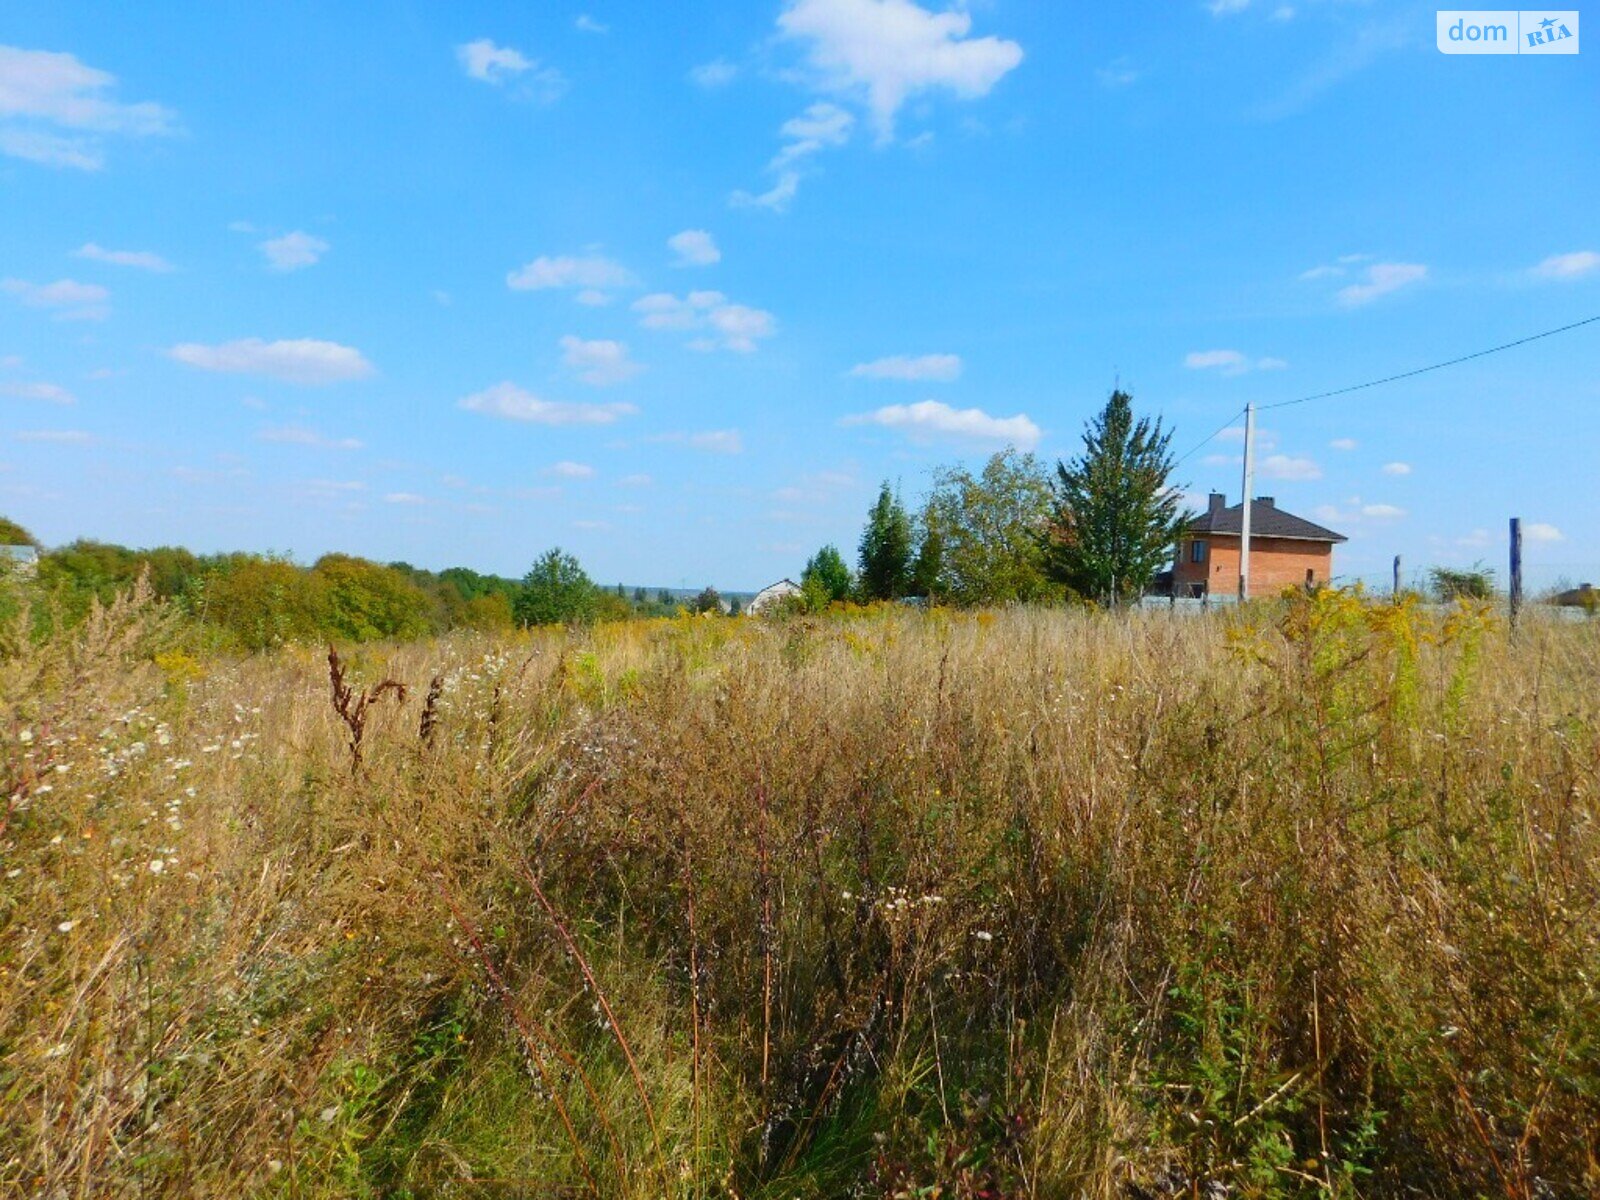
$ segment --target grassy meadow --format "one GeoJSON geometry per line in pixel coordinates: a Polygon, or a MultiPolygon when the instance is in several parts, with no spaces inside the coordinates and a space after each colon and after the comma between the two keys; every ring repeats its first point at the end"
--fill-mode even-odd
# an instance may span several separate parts
{"type": "Polygon", "coordinates": [[[882,607],[780,621],[679,618],[358,646],[330,665],[325,647],[212,657],[192,652],[162,604],[124,598],[41,645],[13,638],[0,659],[0,755],[9,799],[0,817],[0,1196],[511,1197],[1579,1197],[1600,1193],[1600,624],[1527,624],[1515,640],[1486,608],[1439,614],[1335,592],[1196,619],[1026,608],[960,613],[882,607]]]}

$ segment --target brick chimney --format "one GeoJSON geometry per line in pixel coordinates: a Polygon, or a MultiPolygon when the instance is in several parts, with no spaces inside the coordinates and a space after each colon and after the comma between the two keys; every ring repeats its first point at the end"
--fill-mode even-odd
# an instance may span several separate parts
{"type": "Polygon", "coordinates": [[[1214,493],[1209,494],[1209,501],[1208,512],[1214,514],[1223,510],[1226,506],[1226,497],[1224,493],[1214,493]]]}

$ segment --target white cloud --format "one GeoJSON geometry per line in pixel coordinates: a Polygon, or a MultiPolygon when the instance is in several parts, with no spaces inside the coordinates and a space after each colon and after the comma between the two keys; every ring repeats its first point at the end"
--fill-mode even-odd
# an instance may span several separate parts
{"type": "Polygon", "coordinates": [[[1348,286],[1337,292],[1336,299],[1343,307],[1354,307],[1364,305],[1378,298],[1425,279],[1429,271],[1425,265],[1400,263],[1378,263],[1365,268],[1365,282],[1348,286]]]}
{"type": "Polygon", "coordinates": [[[695,66],[689,73],[689,77],[696,85],[709,90],[727,86],[737,75],[739,69],[721,58],[695,66]]]}
{"type": "Polygon", "coordinates": [[[414,493],[404,492],[392,492],[384,495],[383,499],[385,503],[400,505],[423,505],[428,503],[427,498],[414,493]]]}
{"type": "Polygon", "coordinates": [[[0,279],[0,290],[15,296],[27,307],[53,310],[59,320],[100,320],[109,315],[109,290],[99,284],[87,284],[68,279],[61,279],[49,284],[38,284],[15,278],[0,279]]]}
{"type": "Polygon", "coordinates": [[[267,342],[259,338],[246,338],[216,345],[185,343],[174,346],[168,353],[174,360],[199,369],[217,372],[259,374],[293,384],[320,385],[364,378],[374,374],[374,368],[358,349],[332,342],[312,339],[295,339],[267,342]]]}
{"type": "Polygon", "coordinates": [[[575,371],[579,379],[593,386],[602,387],[624,382],[639,373],[644,368],[629,359],[627,345],[613,340],[584,340],[571,334],[560,338],[564,364],[575,371]]]}
{"type": "Polygon", "coordinates": [[[1573,280],[1593,273],[1600,268],[1600,253],[1586,250],[1563,254],[1555,255],[1545,259],[1533,270],[1533,274],[1540,278],[1556,280],[1573,280]]]}
{"type": "Polygon", "coordinates": [[[939,438],[978,442],[1015,445],[1020,449],[1029,450],[1036,446],[1041,436],[1041,429],[1024,413],[1002,418],[993,416],[978,408],[957,409],[938,401],[928,400],[909,405],[893,405],[882,407],[869,413],[847,416],[841,423],[847,425],[873,425],[905,432],[917,440],[939,438]]]}
{"type": "Polygon", "coordinates": [[[1192,352],[1185,356],[1184,367],[1191,369],[1203,369],[1220,368],[1236,370],[1247,369],[1245,359],[1242,353],[1236,350],[1212,350],[1192,352]]]}
{"type": "Polygon", "coordinates": [[[697,432],[689,434],[682,439],[693,448],[709,452],[733,455],[741,453],[743,449],[742,436],[737,430],[728,429],[697,432]]]}
{"type": "Polygon", "coordinates": [[[729,199],[732,206],[738,208],[766,208],[774,212],[785,212],[797,193],[800,179],[799,171],[789,170],[781,173],[773,187],[766,192],[755,194],[742,190],[735,191],[729,199]]]}
{"type": "Polygon", "coordinates": [[[808,43],[808,60],[824,88],[863,97],[881,140],[892,138],[896,113],[908,98],[928,90],[945,89],[964,99],[982,97],[1023,60],[1023,49],[1015,42],[991,36],[970,37],[972,15],[961,9],[934,14],[909,0],[792,0],[777,19],[782,36],[808,43]]]}
{"type": "Polygon", "coordinates": [[[1299,457],[1280,454],[1272,454],[1263,459],[1258,468],[1264,478],[1289,481],[1308,481],[1320,479],[1322,475],[1321,469],[1315,461],[1307,457],[1299,457]]]}
{"type": "Polygon", "coordinates": [[[75,444],[88,444],[94,440],[92,435],[83,430],[27,430],[17,432],[14,436],[17,441],[32,443],[75,444]]]}
{"type": "Polygon", "coordinates": [[[679,232],[668,239],[667,243],[677,256],[675,266],[707,266],[721,261],[722,254],[709,231],[690,229],[679,232]]]}
{"type": "Polygon", "coordinates": [[[1522,525],[1522,532],[1525,540],[1539,543],[1553,543],[1565,540],[1563,532],[1553,525],[1539,522],[1531,522],[1522,525]]]}
{"type": "Polygon", "coordinates": [[[776,321],[771,312],[729,302],[723,293],[715,291],[692,291],[682,298],[670,293],[652,293],[635,302],[632,308],[641,315],[641,326],[655,330],[704,331],[703,335],[689,343],[690,348],[702,351],[723,349],[744,353],[755,351],[758,341],[772,336],[776,331],[776,321]]]}
{"type": "Polygon", "coordinates": [[[1134,65],[1131,59],[1126,56],[1121,56],[1095,71],[1096,78],[1101,85],[1108,88],[1116,88],[1127,87],[1138,81],[1142,74],[1134,65]]]}
{"type": "Polygon", "coordinates": [[[1233,349],[1190,352],[1184,359],[1184,366],[1189,369],[1199,370],[1218,369],[1223,375],[1233,376],[1243,374],[1253,370],[1279,370],[1287,368],[1288,362],[1280,358],[1268,357],[1252,360],[1241,352],[1233,349]]]}
{"type": "Polygon", "coordinates": [[[466,410],[500,418],[550,426],[600,425],[613,423],[620,417],[637,413],[636,406],[624,403],[596,404],[547,401],[510,382],[506,381],[463,398],[458,406],[466,410]]]}
{"type": "Polygon", "coordinates": [[[456,46],[457,59],[471,78],[499,87],[515,84],[515,94],[544,103],[553,102],[566,90],[566,81],[560,71],[543,65],[536,59],[531,59],[515,48],[498,46],[487,37],[456,46]]]}
{"type": "Polygon", "coordinates": [[[149,251],[119,251],[106,249],[90,241],[74,252],[74,257],[120,266],[131,267],[158,273],[170,272],[174,268],[161,256],[149,251]]]}
{"type": "Polygon", "coordinates": [[[610,32],[610,27],[596,20],[588,14],[581,14],[574,20],[574,28],[581,32],[604,36],[610,32]]]}
{"type": "Polygon", "coordinates": [[[1397,461],[1386,463],[1382,468],[1383,473],[1392,476],[1409,476],[1412,472],[1412,468],[1408,463],[1397,461]]]}
{"type": "Polygon", "coordinates": [[[1233,15],[1243,11],[1250,6],[1251,0],[1208,0],[1206,7],[1213,16],[1224,16],[1233,15]]]}
{"type": "Polygon", "coordinates": [[[1390,504],[1382,503],[1362,505],[1360,509],[1360,515],[1365,518],[1376,520],[1396,520],[1404,517],[1406,513],[1404,509],[1390,504]]]}
{"type": "Polygon", "coordinates": [[[819,102],[811,105],[801,114],[785,122],[780,128],[780,134],[785,143],[768,167],[774,171],[781,170],[796,161],[828,148],[835,148],[847,144],[855,122],[854,116],[843,108],[829,102],[819,102]]]}
{"type": "Polygon", "coordinates": [[[40,401],[68,405],[76,403],[76,398],[69,390],[56,384],[42,381],[12,382],[0,383],[0,396],[23,400],[40,401]]]}
{"type": "Polygon", "coordinates": [[[354,438],[330,438],[302,426],[283,426],[260,430],[256,435],[256,440],[268,443],[295,445],[313,448],[351,451],[363,448],[363,442],[354,438]]]}
{"type": "Polygon", "coordinates": [[[596,473],[595,468],[587,464],[570,461],[560,461],[547,468],[545,473],[569,479],[585,479],[592,478],[596,473]]]}
{"type": "Polygon", "coordinates": [[[961,357],[953,354],[929,354],[918,356],[894,355],[855,365],[847,372],[850,377],[903,381],[952,381],[960,377],[963,365],[961,357]]]}
{"type": "Polygon", "coordinates": [[[269,268],[276,272],[288,272],[315,265],[330,248],[329,242],[299,230],[259,243],[259,248],[265,257],[269,268]]]}
{"type": "Polygon", "coordinates": [[[152,102],[124,103],[108,97],[116,82],[114,75],[83,64],[72,54],[0,46],[0,153],[44,165],[96,170],[104,163],[103,134],[133,137],[162,136],[176,132],[176,114],[163,106],[152,102]]]}
{"type": "Polygon", "coordinates": [[[1358,442],[1352,438],[1337,438],[1329,442],[1329,447],[1335,450],[1342,451],[1352,451],[1358,448],[1358,442]]]}
{"type": "MultiPolygon", "coordinates": [[[[1274,431],[1259,427],[1255,431],[1255,445],[1257,450],[1268,451],[1275,449],[1278,443],[1278,434],[1274,431]]],[[[1216,435],[1218,441],[1243,443],[1245,439],[1245,430],[1243,426],[1233,426],[1222,430],[1216,435]]]]}
{"type": "Polygon", "coordinates": [[[507,274],[507,286],[514,290],[554,290],[577,289],[577,302],[590,306],[600,306],[610,302],[609,288],[633,288],[638,282],[633,273],[619,263],[599,255],[579,256],[542,256],[507,274]]]}

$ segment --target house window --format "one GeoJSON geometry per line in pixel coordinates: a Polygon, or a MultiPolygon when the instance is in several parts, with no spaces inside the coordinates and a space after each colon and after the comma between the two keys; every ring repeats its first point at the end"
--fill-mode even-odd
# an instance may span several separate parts
{"type": "Polygon", "coordinates": [[[1206,542],[1199,540],[1191,541],[1190,550],[1190,561],[1197,564],[1206,562],[1206,542]]]}

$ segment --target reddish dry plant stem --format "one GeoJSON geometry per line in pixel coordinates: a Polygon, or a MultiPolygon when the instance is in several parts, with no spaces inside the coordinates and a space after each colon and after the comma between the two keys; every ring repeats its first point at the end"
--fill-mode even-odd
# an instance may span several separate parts
{"type": "Polygon", "coordinates": [[[357,775],[362,765],[362,747],[368,708],[389,693],[395,694],[400,705],[405,703],[408,691],[406,685],[394,679],[385,679],[367,690],[359,692],[346,681],[344,665],[335,647],[330,644],[327,657],[331,690],[331,702],[336,713],[345,724],[349,734],[348,748],[351,756],[351,775],[357,775]]]}
{"type": "MultiPolygon", "coordinates": [[[[568,1110],[552,1082],[541,1051],[537,1048],[532,1031],[503,978],[495,966],[475,926],[468,921],[441,881],[441,890],[446,903],[479,958],[485,972],[499,995],[533,1060],[543,1085],[551,1098],[578,1158],[579,1165],[591,1192],[598,1197],[600,1193],[568,1110]]],[[[619,1161],[619,1179],[623,1177],[619,1161]]]]}
{"type": "Polygon", "coordinates": [[[758,786],[757,795],[759,819],[757,827],[757,836],[761,922],[760,929],[763,964],[763,1019],[761,1073],[760,1081],[763,1125],[770,1119],[769,1091],[770,1075],[771,1022],[773,979],[772,914],[771,879],[769,866],[768,825],[770,812],[764,784],[758,786]]]}
{"type": "Polygon", "coordinates": [[[576,963],[604,1013],[610,1031],[624,1055],[651,1132],[654,1151],[664,1188],[670,1190],[670,1181],[655,1113],[637,1060],[602,987],[568,927],[549,900],[532,869],[525,860],[519,864],[524,877],[576,963]]]}

